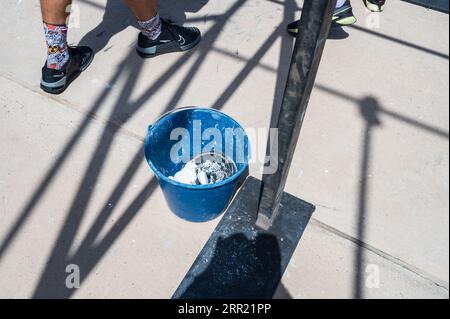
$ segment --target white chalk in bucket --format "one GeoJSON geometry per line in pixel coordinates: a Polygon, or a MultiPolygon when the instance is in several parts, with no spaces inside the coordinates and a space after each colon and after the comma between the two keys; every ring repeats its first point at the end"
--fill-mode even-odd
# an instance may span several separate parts
{"type": "Polygon", "coordinates": [[[233,161],[219,154],[207,153],[209,154],[204,154],[190,161],[178,172],[174,176],[169,178],[178,182],[190,185],[206,185],[220,182],[233,175],[237,170],[236,166],[233,161]]]}
{"type": "Polygon", "coordinates": [[[192,185],[196,185],[197,183],[197,178],[196,167],[193,167],[188,163],[182,170],[175,174],[174,179],[179,182],[192,185]]]}
{"type": "Polygon", "coordinates": [[[205,185],[209,184],[209,180],[207,175],[204,171],[200,171],[197,176],[198,180],[201,183],[199,184],[205,185]]]}

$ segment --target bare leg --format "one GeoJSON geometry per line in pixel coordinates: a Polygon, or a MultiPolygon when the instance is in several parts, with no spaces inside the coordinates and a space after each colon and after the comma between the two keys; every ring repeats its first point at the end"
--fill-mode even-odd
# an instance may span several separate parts
{"type": "Polygon", "coordinates": [[[156,16],[157,12],[157,0],[124,0],[124,1],[139,21],[147,21],[151,19],[156,16]]]}
{"type": "Polygon", "coordinates": [[[45,23],[55,25],[64,25],[69,14],[66,10],[68,6],[72,3],[72,0],[40,0],[41,6],[42,18],[45,23]]]}

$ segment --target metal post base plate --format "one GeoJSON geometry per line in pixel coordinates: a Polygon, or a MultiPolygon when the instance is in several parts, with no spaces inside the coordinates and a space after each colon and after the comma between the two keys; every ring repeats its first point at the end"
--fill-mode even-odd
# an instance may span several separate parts
{"type": "Polygon", "coordinates": [[[284,192],[280,208],[280,213],[268,230],[264,230],[256,226],[256,220],[259,200],[261,195],[262,183],[257,179],[249,176],[231,204],[213,233],[173,296],[176,299],[205,299],[228,298],[257,298],[268,299],[272,298],[284,272],[301,237],[315,209],[314,206],[284,192]]]}

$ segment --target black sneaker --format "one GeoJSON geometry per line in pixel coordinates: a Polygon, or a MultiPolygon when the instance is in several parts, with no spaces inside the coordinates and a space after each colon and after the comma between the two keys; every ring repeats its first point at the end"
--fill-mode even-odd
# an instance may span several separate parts
{"type": "Polygon", "coordinates": [[[91,48],[83,46],[69,48],[70,59],[61,70],[48,69],[46,65],[42,68],[41,89],[48,93],[55,94],[59,94],[63,92],[78,75],[89,67],[94,57],[94,53],[91,48]]]}
{"type": "Polygon", "coordinates": [[[357,20],[353,13],[351,4],[349,0],[347,0],[343,6],[339,8],[336,8],[334,13],[333,20],[336,23],[343,26],[355,24],[357,20]]]}
{"type": "MultiPolygon", "coordinates": [[[[344,5],[340,8],[336,8],[333,17],[333,23],[342,26],[351,25],[357,22],[357,20],[353,13],[352,7],[350,1],[346,1],[344,5]]],[[[293,36],[296,36],[298,32],[300,24],[300,19],[289,24],[287,28],[288,33],[293,36]]]]}
{"type": "Polygon", "coordinates": [[[173,24],[161,18],[162,27],[160,36],[155,40],[150,39],[141,32],[138,38],[137,53],[144,58],[148,58],[167,53],[176,52],[182,52],[187,51],[195,47],[201,41],[201,34],[200,30],[194,27],[184,27],[173,24]]]}
{"type": "Polygon", "coordinates": [[[384,5],[385,7],[386,0],[364,0],[364,2],[366,6],[370,11],[375,12],[382,12],[384,9],[384,5]]]}

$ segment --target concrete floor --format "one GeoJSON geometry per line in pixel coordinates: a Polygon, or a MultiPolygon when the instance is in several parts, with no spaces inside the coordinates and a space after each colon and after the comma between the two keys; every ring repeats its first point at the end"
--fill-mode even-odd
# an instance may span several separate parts
{"type": "MultiPolygon", "coordinates": [[[[294,40],[285,34],[285,24],[299,16],[302,0],[161,1],[161,13],[177,22],[199,26],[205,38],[197,49],[187,54],[174,54],[143,61],[134,52],[137,31],[132,17],[118,0],[77,0],[74,17],[79,26],[70,30],[69,42],[89,44],[98,52],[94,63],[63,95],[53,97],[39,91],[39,78],[45,52],[38,1],[10,1],[3,4],[4,17],[0,22],[0,129],[0,298],[50,297],[99,298],[170,298],[218,222],[194,224],[178,219],[168,209],[161,192],[142,155],[146,127],[161,114],[174,108],[191,105],[216,107],[234,117],[247,128],[264,128],[268,126],[272,109],[279,104],[294,40]],[[82,280],[80,289],[67,290],[65,286],[67,264],[79,264],[82,280]]],[[[399,1],[390,1],[382,15],[366,13],[362,2],[354,0],[354,8],[360,22],[343,33],[333,32],[334,39],[328,41],[287,185],[287,191],[316,205],[317,209],[296,250],[275,298],[448,298],[449,266],[449,106],[449,15],[399,1]]],[[[251,174],[258,176],[259,166],[252,165],[251,174]]]]}

